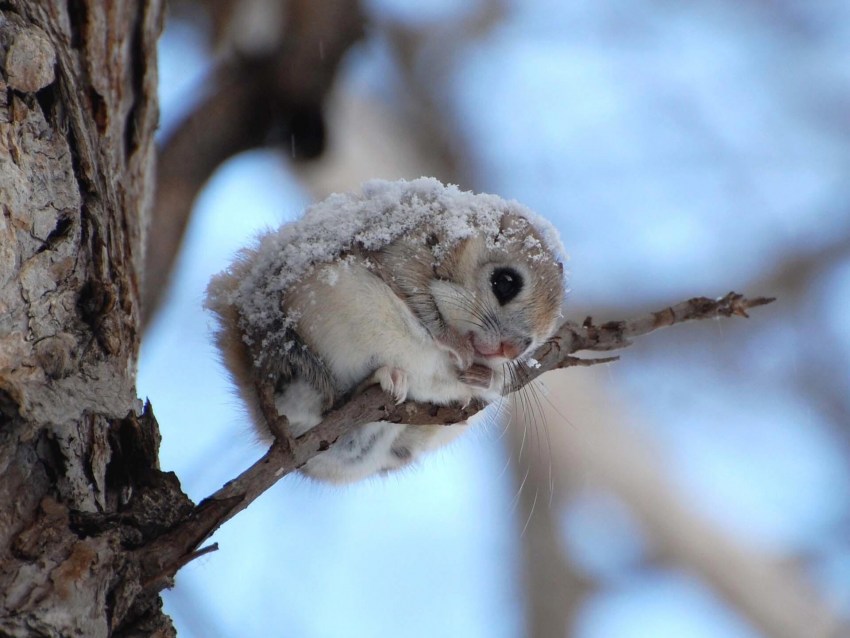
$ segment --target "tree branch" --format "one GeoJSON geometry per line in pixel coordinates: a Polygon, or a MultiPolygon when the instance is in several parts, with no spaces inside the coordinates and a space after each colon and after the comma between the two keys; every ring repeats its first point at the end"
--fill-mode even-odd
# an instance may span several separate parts
{"type": "MultiPolygon", "coordinates": [[[[772,638],[836,638],[850,635],[848,626],[830,600],[823,600],[795,565],[763,548],[733,537],[724,527],[704,517],[682,492],[683,486],[667,468],[657,449],[643,436],[632,405],[620,405],[601,389],[600,380],[590,375],[575,376],[555,375],[545,380],[550,394],[534,415],[530,410],[517,410],[514,432],[516,439],[541,422],[554,423],[564,414],[583,414],[582,418],[571,421],[569,427],[548,428],[546,446],[525,445],[527,478],[522,487],[527,501],[535,494],[552,494],[555,508],[537,507],[526,533],[535,533],[534,525],[550,508],[557,512],[575,496],[589,490],[596,503],[599,489],[613,496],[629,508],[647,542],[647,558],[695,574],[764,636],[772,638]]],[[[531,568],[544,575],[546,585],[535,582],[539,590],[528,593],[535,610],[544,620],[561,619],[570,598],[559,587],[564,580],[575,581],[575,575],[570,573],[561,547],[551,556],[544,553],[544,565],[531,563],[531,568]],[[561,576],[551,573],[561,567],[561,576]]],[[[541,553],[536,546],[533,559],[541,553]]],[[[554,635],[536,632],[528,635],[554,635]]]]}
{"type": "Polygon", "coordinates": [[[165,143],[159,153],[156,198],[147,246],[146,267],[142,304],[142,328],[146,327],[158,307],[191,215],[192,205],[203,186],[220,165],[240,152],[275,142],[295,158],[310,159],[320,154],[324,145],[324,126],[321,110],[326,95],[330,90],[341,58],[363,34],[363,18],[357,0],[290,0],[286,6],[285,38],[276,49],[266,54],[247,57],[219,68],[210,81],[213,86],[204,102],[188,117],[165,143]]]}
{"type": "MultiPolygon", "coordinates": [[[[349,428],[375,421],[414,424],[453,424],[467,420],[483,409],[482,403],[463,406],[441,406],[412,402],[395,405],[376,385],[353,397],[328,414],[320,424],[296,439],[274,442],[264,456],[242,474],[202,501],[184,520],[153,542],[137,550],[142,555],[138,563],[146,568],[146,580],[151,588],[161,589],[204,541],[224,523],[246,507],[281,478],[297,469],[318,453],[327,449],[349,428]]],[[[507,390],[514,391],[550,370],[601,361],[572,357],[573,353],[584,350],[608,351],[629,346],[632,338],[682,322],[720,317],[747,316],[748,309],[769,303],[774,299],[764,298],[747,299],[733,291],[719,299],[695,298],[656,312],[623,321],[607,322],[597,327],[589,317],[580,325],[567,320],[554,336],[535,353],[532,364],[517,385],[507,390]]]]}

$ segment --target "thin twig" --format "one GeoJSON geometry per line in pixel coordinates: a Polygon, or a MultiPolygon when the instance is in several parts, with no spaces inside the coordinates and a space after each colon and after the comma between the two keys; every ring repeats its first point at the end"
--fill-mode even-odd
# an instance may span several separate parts
{"type": "MultiPolygon", "coordinates": [[[[139,564],[146,566],[150,576],[172,575],[185,563],[185,559],[221,525],[246,507],[282,477],[296,470],[318,453],[328,449],[346,430],[369,422],[382,421],[411,424],[452,424],[465,421],[485,407],[479,403],[466,406],[442,406],[413,402],[395,405],[379,387],[372,386],[327,414],[321,423],[296,439],[277,439],[262,458],[239,476],[199,503],[187,517],[165,534],[137,551],[144,554],[139,564]]],[[[551,369],[590,365],[615,359],[588,360],[570,356],[580,350],[605,351],[630,346],[631,339],[664,327],[687,321],[719,317],[748,316],[745,310],[772,302],[766,298],[747,299],[733,291],[720,299],[694,298],[657,312],[623,321],[608,322],[597,327],[589,317],[582,325],[566,321],[555,335],[533,355],[538,365],[529,368],[520,385],[508,389],[513,392],[551,369]]],[[[260,389],[268,410],[270,401],[267,389],[260,389]]],[[[165,580],[159,577],[152,581],[158,586],[165,586],[165,580]]]]}

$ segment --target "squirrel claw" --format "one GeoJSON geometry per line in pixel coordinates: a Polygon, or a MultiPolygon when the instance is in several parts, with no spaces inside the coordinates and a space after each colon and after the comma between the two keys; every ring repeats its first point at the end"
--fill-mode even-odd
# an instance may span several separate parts
{"type": "Polygon", "coordinates": [[[409,387],[408,374],[405,370],[388,366],[382,366],[376,370],[373,376],[373,380],[380,384],[381,388],[394,399],[397,405],[402,403],[406,400],[409,387]]]}

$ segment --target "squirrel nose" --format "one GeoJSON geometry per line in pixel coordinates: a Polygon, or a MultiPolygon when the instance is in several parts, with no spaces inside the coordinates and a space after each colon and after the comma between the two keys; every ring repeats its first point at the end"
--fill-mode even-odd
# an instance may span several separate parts
{"type": "Polygon", "coordinates": [[[499,350],[499,354],[504,357],[511,360],[519,357],[532,343],[532,338],[524,338],[517,342],[511,341],[509,340],[501,341],[499,350]]]}
{"type": "Polygon", "coordinates": [[[521,351],[520,346],[510,341],[502,341],[500,345],[499,354],[504,357],[508,359],[514,359],[521,354],[522,350],[521,351]]]}
{"type": "Polygon", "coordinates": [[[532,344],[531,338],[503,339],[496,343],[488,344],[486,340],[481,340],[473,333],[471,332],[470,341],[477,355],[487,358],[496,357],[500,357],[511,360],[516,359],[532,344]]]}

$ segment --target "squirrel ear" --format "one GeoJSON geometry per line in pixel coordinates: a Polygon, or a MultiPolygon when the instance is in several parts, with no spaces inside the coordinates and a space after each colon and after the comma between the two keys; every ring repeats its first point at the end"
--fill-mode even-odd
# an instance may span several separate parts
{"type": "Polygon", "coordinates": [[[435,279],[443,281],[455,281],[458,270],[457,255],[458,257],[459,246],[455,246],[446,254],[442,255],[441,259],[433,264],[432,271],[435,279]]]}
{"type": "Polygon", "coordinates": [[[430,282],[430,291],[438,305],[443,302],[450,302],[455,301],[460,298],[464,298],[468,296],[460,285],[445,279],[438,278],[430,282]]]}
{"type": "Polygon", "coordinates": [[[443,321],[450,325],[457,325],[458,322],[465,319],[468,312],[465,305],[458,300],[468,299],[468,295],[460,285],[444,279],[435,279],[430,282],[429,287],[431,295],[443,321]]]}

